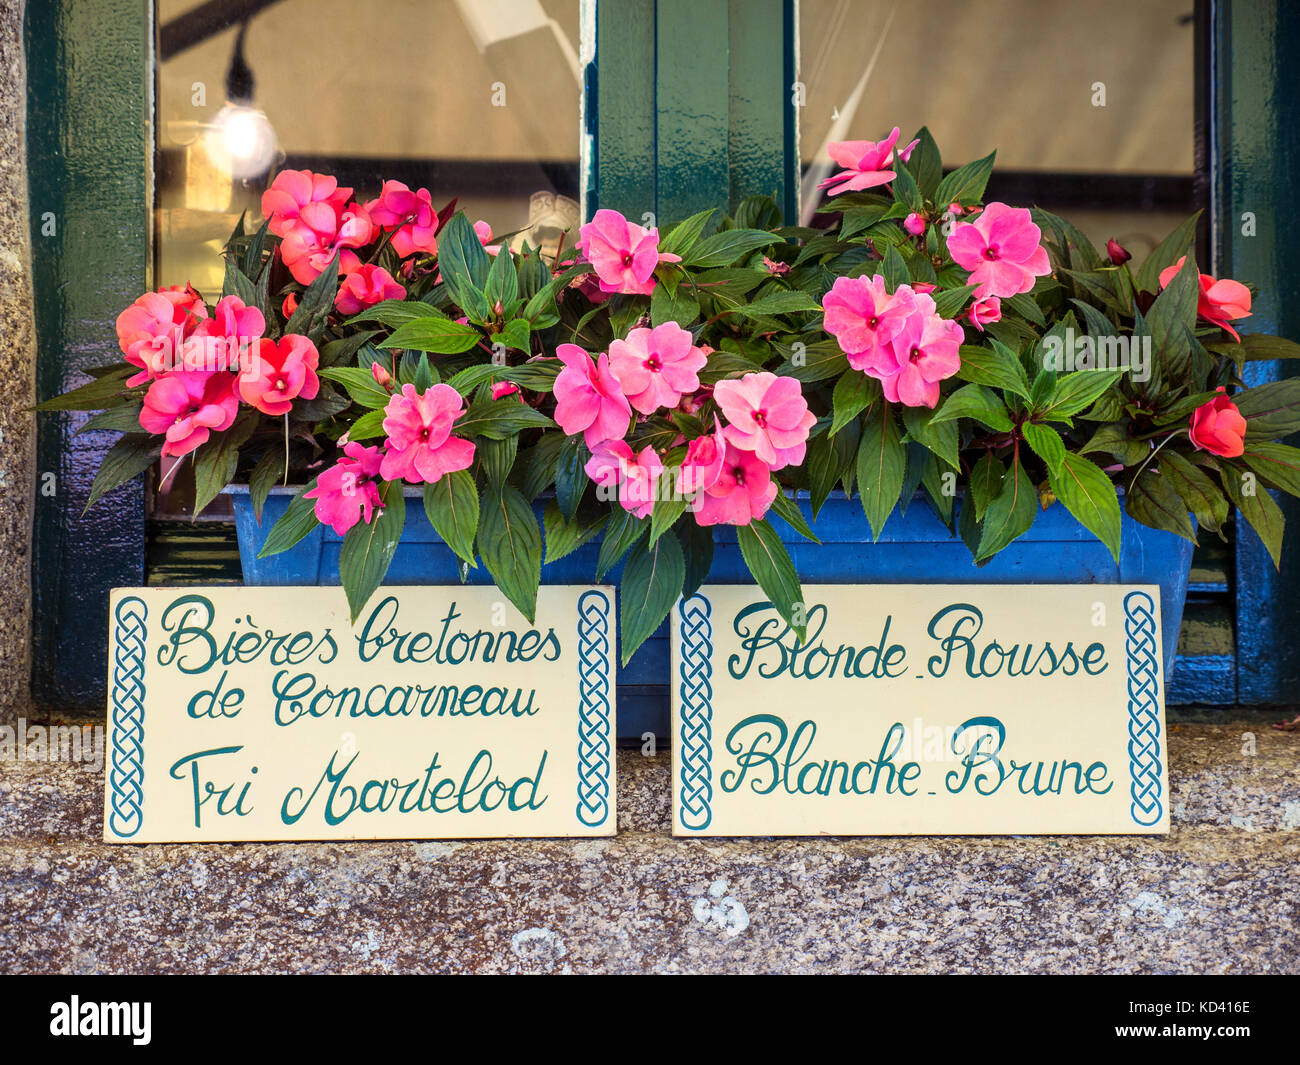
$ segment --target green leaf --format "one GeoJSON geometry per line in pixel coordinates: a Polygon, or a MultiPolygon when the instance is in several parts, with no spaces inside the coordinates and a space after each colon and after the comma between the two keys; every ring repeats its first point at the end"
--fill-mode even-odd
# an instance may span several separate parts
{"type": "Polygon", "coordinates": [[[233,481],[238,466],[239,450],[248,440],[257,424],[256,412],[247,412],[238,418],[229,430],[214,434],[195,454],[195,494],[194,513],[196,518],[222,490],[233,481]]]}
{"type": "Polygon", "coordinates": [[[561,512],[566,519],[571,520],[575,517],[583,494],[588,483],[588,479],[584,469],[584,444],[581,436],[565,437],[558,455],[555,478],[557,503],[561,512]]]}
{"type": "Polygon", "coordinates": [[[1053,427],[1027,422],[1022,425],[1022,432],[1028,445],[1046,465],[1050,473],[1054,475],[1060,472],[1065,454],[1065,446],[1059,433],[1053,427]]]}
{"type": "Polygon", "coordinates": [[[585,514],[581,512],[572,520],[565,519],[555,502],[551,501],[547,505],[543,514],[546,548],[546,560],[548,564],[566,556],[593,538],[606,525],[607,511],[594,508],[585,514]]]}
{"type": "Polygon", "coordinates": [[[711,208],[693,215],[674,226],[662,236],[659,247],[661,252],[683,256],[693,248],[712,217],[717,212],[717,208],[711,208]]]}
{"type": "Polygon", "coordinates": [[[758,249],[771,246],[780,240],[775,234],[761,230],[747,229],[731,229],[716,233],[699,241],[683,258],[686,265],[699,269],[729,266],[758,249]]]}
{"type": "Polygon", "coordinates": [[[1082,370],[1057,376],[1046,399],[1040,404],[1033,404],[1033,412],[1038,419],[1065,420],[1091,406],[1104,392],[1118,381],[1121,375],[1120,371],[1082,370]]]}
{"type": "Polygon", "coordinates": [[[863,509],[871,527],[874,540],[878,540],[886,521],[898,502],[906,471],[906,452],[887,404],[882,402],[874,405],[864,421],[858,453],[856,474],[858,490],[863,509]]]}
{"type": "Polygon", "coordinates": [[[411,322],[434,318],[446,320],[447,316],[435,307],[421,300],[391,299],[381,302],[363,310],[346,320],[344,324],[349,326],[366,322],[378,322],[392,329],[411,322]]]}
{"type": "Polygon", "coordinates": [[[477,537],[478,552],[498,588],[524,615],[531,625],[535,620],[537,591],[540,581],[542,550],[541,533],[531,505],[519,491],[506,484],[499,491],[488,488],[482,496],[477,537]]]}
{"type": "Polygon", "coordinates": [[[1158,296],[1147,312],[1146,319],[1151,335],[1153,354],[1167,377],[1176,379],[1186,376],[1195,327],[1199,292],[1199,274],[1194,259],[1188,254],[1183,266],[1158,296]]]}
{"type": "Polygon", "coordinates": [[[989,503],[983,522],[983,529],[976,555],[976,562],[986,561],[1021,535],[1031,527],[1038,509],[1038,497],[1033,483],[1016,456],[1011,469],[1004,478],[999,494],[989,503]]]}
{"type": "Polygon", "coordinates": [[[368,600],[382,583],[396,550],[405,522],[405,501],[401,482],[382,482],[379,487],[382,508],[369,523],[359,523],[353,526],[344,537],[339,556],[339,573],[350,607],[351,619],[354,624],[368,600]]]}
{"type": "Polygon", "coordinates": [[[425,485],[423,496],[425,511],[434,529],[446,544],[471,567],[476,567],[474,548],[479,519],[479,499],[474,479],[468,471],[460,470],[443,476],[437,481],[425,485]]]}
{"type": "Polygon", "coordinates": [[[674,292],[669,290],[668,286],[660,284],[655,286],[651,299],[651,316],[652,324],[657,327],[671,321],[685,328],[691,325],[700,315],[700,305],[690,285],[679,284],[674,292]]]}
{"type": "Polygon", "coordinates": [[[341,383],[353,400],[362,406],[372,410],[384,409],[391,397],[390,393],[376,382],[371,370],[358,367],[337,366],[322,369],[318,371],[320,377],[341,383]]]}
{"type": "Polygon", "coordinates": [[[773,500],[771,511],[807,540],[820,544],[820,540],[813,532],[796,501],[782,491],[778,491],[773,500]]]}
{"type": "Polygon", "coordinates": [[[630,512],[619,507],[610,511],[598,558],[595,577],[598,582],[619,562],[631,547],[635,543],[649,530],[649,520],[635,518],[630,512]]]}
{"type": "Polygon", "coordinates": [[[948,396],[929,419],[931,426],[963,417],[974,418],[995,431],[1011,431],[1012,423],[1003,400],[992,390],[982,385],[968,384],[948,396]]]}
{"type": "Polygon", "coordinates": [[[1240,346],[1244,352],[1243,358],[1247,361],[1300,358],[1300,345],[1284,338],[1260,334],[1242,335],[1240,346]]]}
{"type": "Polygon", "coordinates": [[[382,424],[385,417],[385,411],[381,409],[372,409],[361,415],[350,427],[348,431],[348,438],[352,441],[361,441],[386,435],[382,424]]]}
{"type": "Polygon", "coordinates": [[[486,251],[466,215],[462,211],[456,213],[438,236],[438,263],[444,284],[456,303],[471,317],[481,320],[487,317],[489,305],[484,292],[492,265],[492,258],[486,251]]]}
{"type": "Polygon", "coordinates": [[[285,327],[285,334],[303,334],[316,342],[328,323],[329,316],[333,312],[338,286],[339,255],[335,255],[328,266],[307,288],[301,297],[297,307],[285,327]]]}
{"type": "Polygon", "coordinates": [[[112,401],[127,393],[124,380],[138,372],[138,367],[127,365],[115,369],[110,373],[96,378],[85,385],[42,402],[34,408],[38,411],[87,410],[98,411],[114,405],[112,401]]]}
{"type": "Polygon", "coordinates": [[[949,319],[955,318],[963,309],[978,286],[972,285],[966,285],[960,287],[936,292],[933,297],[936,307],[936,311],[941,317],[949,319]]]}
{"type": "Polygon", "coordinates": [[[257,558],[266,558],[282,552],[292,547],[305,537],[320,527],[314,511],[314,500],[305,498],[305,493],[314,489],[317,483],[314,477],[292,500],[284,513],[272,527],[257,558]]]}
{"type": "Polygon", "coordinates": [[[1148,466],[1130,484],[1125,495],[1125,509],[1135,520],[1149,527],[1174,533],[1195,543],[1195,531],[1188,515],[1188,508],[1170,482],[1152,467],[1148,466]]]}
{"type": "Polygon", "coordinates": [[[764,294],[749,303],[738,305],[731,312],[733,316],[752,318],[781,314],[805,312],[820,312],[822,308],[820,303],[805,292],[790,290],[776,290],[764,294]]]}
{"type": "Polygon", "coordinates": [[[906,407],[902,411],[905,426],[910,437],[938,456],[953,469],[960,468],[958,422],[954,420],[935,422],[933,411],[922,408],[906,407]]]}
{"type": "Polygon", "coordinates": [[[225,266],[225,271],[223,287],[223,296],[234,295],[240,298],[247,307],[257,307],[257,292],[254,284],[239,268],[233,261],[227,260],[225,266]]]}
{"type": "Polygon", "coordinates": [[[649,543],[653,544],[666,532],[672,528],[686,511],[690,505],[686,500],[680,499],[664,498],[655,500],[651,513],[651,522],[649,543]]]}
{"type": "Polygon", "coordinates": [[[939,184],[933,201],[942,208],[953,202],[968,205],[982,202],[986,186],[993,169],[996,151],[983,158],[958,168],[945,176],[939,184]]]}
{"type": "Polygon", "coordinates": [[[138,433],[141,429],[139,418],[143,408],[142,401],[132,400],[125,403],[104,409],[85,420],[76,431],[76,435],[97,431],[109,431],[125,433],[138,433]]]}
{"type": "Polygon", "coordinates": [[[1202,528],[1217,532],[1228,518],[1228,502],[1220,489],[1200,467],[1195,465],[1184,456],[1167,447],[1158,456],[1161,474],[1168,479],[1183,501],[1186,509],[1193,512],[1202,528]]]}
{"type": "Polygon", "coordinates": [[[1300,449],[1279,443],[1251,441],[1241,460],[1252,470],[1269,483],[1293,495],[1300,496],[1300,449]]]}
{"type": "Polygon", "coordinates": [[[455,435],[468,438],[478,436],[494,439],[505,439],[531,428],[554,428],[555,424],[551,419],[524,403],[496,401],[489,396],[474,400],[464,415],[454,423],[453,430],[455,435]]]}
{"type": "Polygon", "coordinates": [[[809,479],[810,499],[814,520],[840,477],[840,468],[833,451],[832,441],[827,433],[823,433],[809,440],[806,463],[809,479]]]}
{"type": "Polygon", "coordinates": [[[1159,274],[1181,257],[1190,253],[1196,237],[1196,231],[1200,211],[1185,221],[1162,241],[1152,252],[1137,271],[1134,280],[1137,290],[1149,292],[1157,292],[1159,274]]]}
{"type": "Polygon", "coordinates": [[[472,348],[484,339],[482,335],[475,327],[444,318],[422,318],[410,321],[398,327],[379,347],[407,349],[438,354],[456,354],[472,348]]]}
{"type": "Polygon", "coordinates": [[[1001,491],[1006,474],[1006,469],[1002,462],[990,453],[986,453],[975,465],[972,471],[968,487],[968,498],[973,502],[976,518],[983,521],[989,505],[1001,491]]]}
{"type": "Polygon", "coordinates": [[[795,567],[780,537],[768,522],[760,519],[736,528],[743,557],[751,574],[771,602],[801,641],[806,637],[806,606],[795,567]]]}
{"type": "Polygon", "coordinates": [[[1115,485],[1100,468],[1087,459],[1072,453],[1063,453],[1057,469],[1052,471],[1049,463],[1049,482],[1055,495],[1079,522],[1105,544],[1118,563],[1122,520],[1115,485]]]}
{"type": "Polygon", "coordinates": [[[506,311],[517,301],[519,293],[518,275],[513,257],[509,250],[503,247],[493,259],[485,286],[485,292],[489,305],[494,308],[499,303],[506,311]]]}
{"type": "Polygon", "coordinates": [[[1002,305],[1008,308],[1039,327],[1046,328],[1047,323],[1042,311],[1034,298],[1029,294],[1024,293],[1002,298],[1002,305]]]}
{"type": "Polygon", "coordinates": [[[941,160],[938,147],[927,127],[922,127],[917,133],[914,139],[918,142],[911,155],[907,165],[913,174],[923,196],[932,200],[943,177],[941,160]]]}
{"type": "Polygon", "coordinates": [[[682,549],[676,537],[670,531],[652,542],[639,541],[631,549],[623,569],[619,590],[620,638],[621,663],[625,666],[638,648],[663,622],[682,591],[686,570],[682,549]]]}
{"type": "Polygon", "coordinates": [[[1261,385],[1235,394],[1232,398],[1241,414],[1247,419],[1247,436],[1272,439],[1285,436],[1300,429],[1300,377],[1291,377],[1261,385]]]}
{"type": "Polygon", "coordinates": [[[1138,440],[1129,435],[1128,421],[1121,424],[1103,424],[1083,447],[1079,448],[1079,454],[1105,453],[1127,466],[1137,465],[1151,453],[1151,442],[1138,440]]]}
{"type": "Polygon", "coordinates": [[[529,322],[522,318],[515,318],[507,322],[499,332],[493,334],[489,339],[491,344],[502,343],[509,349],[516,350],[527,353],[531,350],[531,327],[529,322]]]}
{"type": "Polygon", "coordinates": [[[250,474],[249,483],[250,499],[252,503],[256,520],[261,523],[264,505],[272,487],[283,480],[285,475],[285,457],[281,449],[269,447],[250,474]]]}
{"type": "Polygon", "coordinates": [[[887,291],[894,292],[901,285],[910,282],[911,278],[904,260],[896,247],[891,246],[887,251],[884,258],[881,272],[884,277],[887,291]]]}
{"type": "Polygon", "coordinates": [[[833,419],[827,435],[834,437],[844,425],[856,418],[873,400],[881,396],[880,386],[876,381],[860,371],[850,369],[837,380],[832,396],[833,419]]]}
{"type": "Polygon", "coordinates": [[[1016,354],[1005,345],[997,341],[992,341],[992,350],[980,346],[962,345],[960,349],[961,365],[956,376],[971,383],[1003,389],[1027,399],[1030,395],[1030,387],[1024,368],[1016,354]]]}
{"type": "Polygon", "coordinates": [[[1226,468],[1221,471],[1221,479],[1226,493],[1266,547],[1276,567],[1280,567],[1281,550],[1284,536],[1285,520],[1282,510],[1267,492],[1254,489],[1248,492],[1238,470],[1226,468]]]}
{"type": "Polygon", "coordinates": [[[685,556],[686,572],[682,593],[683,598],[689,598],[697,592],[709,575],[714,555],[714,531],[712,527],[699,526],[693,519],[680,524],[677,535],[685,556]]]}
{"type": "Polygon", "coordinates": [[[93,481],[89,497],[83,512],[90,509],[99,498],[144,472],[159,458],[163,441],[157,436],[141,433],[126,434],[112,446],[103,459],[93,481]]]}

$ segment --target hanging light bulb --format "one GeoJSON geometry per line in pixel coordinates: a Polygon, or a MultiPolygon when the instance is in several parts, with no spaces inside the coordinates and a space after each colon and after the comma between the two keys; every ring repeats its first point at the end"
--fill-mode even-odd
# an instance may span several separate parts
{"type": "Polygon", "coordinates": [[[247,26],[246,20],[239,29],[226,79],[226,103],[215,117],[211,129],[212,148],[227,160],[231,176],[241,181],[263,175],[271,167],[277,155],[278,143],[274,129],[265,113],[254,106],[254,77],[244,55],[244,42],[247,26]]]}

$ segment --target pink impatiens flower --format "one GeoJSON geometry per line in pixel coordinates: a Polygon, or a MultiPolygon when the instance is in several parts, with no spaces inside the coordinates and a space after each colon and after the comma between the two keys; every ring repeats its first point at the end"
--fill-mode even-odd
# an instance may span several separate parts
{"type": "Polygon", "coordinates": [[[762,372],[747,374],[737,380],[725,380],[717,383],[714,393],[715,399],[729,423],[723,431],[728,443],[739,449],[752,452],[772,470],[803,461],[809,431],[818,419],[809,409],[798,379],[762,372]]]}
{"type": "Polygon", "coordinates": [[[234,378],[232,374],[222,371],[174,371],[155,380],[146,393],[139,419],[142,428],[148,433],[166,435],[161,454],[165,456],[184,456],[208,441],[211,432],[229,429],[238,414],[238,400],[232,389],[234,378]]]}
{"type": "Polygon", "coordinates": [[[676,475],[676,491],[685,498],[692,499],[699,493],[713,486],[722,474],[723,463],[727,445],[720,422],[715,414],[714,419],[714,433],[701,436],[690,441],[685,455],[676,475]]]}
{"type": "Polygon", "coordinates": [[[592,221],[582,226],[577,246],[594,268],[602,292],[647,295],[652,293],[655,283],[653,272],[658,262],[679,262],[680,256],[658,252],[659,236],[657,228],[646,229],[628,220],[619,212],[609,209],[597,210],[592,221]]]}
{"type": "Polygon", "coordinates": [[[896,126],[885,139],[879,142],[863,141],[832,142],[826,147],[830,158],[845,169],[821,182],[818,187],[830,190],[830,197],[849,191],[860,191],[889,183],[895,179],[896,173],[892,169],[896,156],[905,163],[918,142],[915,140],[895,154],[895,148],[901,131],[896,126]]]}
{"type": "Polygon", "coordinates": [[[373,223],[385,230],[397,227],[390,244],[401,258],[405,258],[415,253],[436,254],[439,218],[432,204],[431,195],[427,189],[412,190],[399,180],[384,181],[379,197],[367,203],[365,209],[373,223]]]}
{"type": "Polygon", "coordinates": [[[963,339],[963,332],[960,324],[933,314],[914,314],[891,343],[894,365],[891,372],[882,377],[883,392],[887,400],[915,407],[923,406],[933,408],[939,399],[939,382],[954,375],[960,367],[959,349],[963,339]]]}
{"type": "Polygon", "coordinates": [[[511,394],[520,394],[521,390],[517,385],[506,381],[496,382],[491,385],[491,392],[493,400],[500,399],[511,394]]]}
{"type": "Polygon", "coordinates": [[[142,369],[140,373],[127,380],[127,387],[134,387],[173,369],[183,349],[184,342],[207,315],[207,310],[202,300],[192,288],[170,288],[141,295],[116,318],[116,333],[126,362],[142,369]]]}
{"type": "Polygon", "coordinates": [[[331,526],[338,535],[344,535],[359,521],[370,522],[375,509],[380,507],[381,501],[375,479],[380,474],[381,452],[378,446],[365,446],[357,442],[349,442],[344,447],[344,454],[334,466],[317,476],[316,487],[304,493],[303,497],[315,500],[314,511],[318,521],[331,526]]]}
{"type": "Polygon", "coordinates": [[[978,286],[976,298],[991,296],[1006,297],[1031,291],[1036,277],[1051,273],[1047,250],[1041,246],[1041,230],[1032,220],[1031,212],[1024,208],[1013,208],[1003,203],[995,202],[987,205],[974,222],[957,224],[947,239],[947,248],[957,265],[971,272],[969,282],[978,286]]]}
{"type": "Polygon", "coordinates": [[[408,383],[388,400],[382,425],[387,436],[387,450],[382,459],[380,474],[386,480],[402,479],[414,483],[434,483],[446,474],[466,469],[472,464],[476,450],[473,442],[450,435],[454,422],[466,412],[463,399],[455,389],[445,384],[436,384],[422,394],[417,392],[413,384],[408,383]]]}
{"type": "Polygon", "coordinates": [[[362,205],[350,202],[352,188],[339,188],[335,178],[306,171],[287,170],[279,173],[262,199],[262,209],[269,221],[269,230],[281,237],[280,255],[296,281],[309,285],[338,254],[340,273],[349,273],[361,265],[353,249],[369,243],[374,234],[373,224],[362,205]]]}
{"type": "Polygon", "coordinates": [[[589,478],[601,488],[610,489],[617,488],[617,498],[621,506],[636,517],[644,518],[650,514],[658,497],[659,482],[665,468],[653,447],[647,446],[637,455],[625,440],[611,440],[597,444],[584,468],[589,478]]]}
{"type": "Polygon", "coordinates": [[[995,296],[985,296],[974,301],[969,310],[969,319],[972,325],[982,332],[986,324],[997,322],[1001,320],[1001,300],[995,296]]]}
{"type": "Polygon", "coordinates": [[[913,289],[903,284],[893,295],[887,292],[884,276],[877,274],[870,277],[839,277],[823,299],[825,330],[834,336],[853,368],[866,371],[888,356],[890,343],[903,326],[913,309],[913,289]]]}
{"type": "Polygon", "coordinates": [[[1206,450],[1216,455],[1227,457],[1238,457],[1244,453],[1244,438],[1248,428],[1246,420],[1226,393],[1226,389],[1219,385],[1215,398],[1197,408],[1190,417],[1189,436],[1192,443],[1198,450],[1206,450]]]}
{"type": "Polygon", "coordinates": [[[650,414],[662,407],[674,407],[684,394],[695,391],[699,386],[698,372],[707,363],[707,355],[693,344],[693,336],[676,322],[667,322],[654,328],[633,328],[624,340],[617,339],[610,342],[609,365],[631,405],[642,414],[650,414]]]}
{"type": "Polygon", "coordinates": [[[335,307],[341,314],[354,315],[364,309],[390,299],[403,299],[407,291],[384,268],[370,264],[365,264],[346,276],[340,285],[335,301],[335,307]]]}
{"type": "Polygon", "coordinates": [[[314,399],[320,390],[316,372],[319,362],[319,353],[309,337],[297,334],[286,334],[278,342],[267,339],[261,340],[238,377],[239,397],[263,413],[273,416],[287,415],[295,398],[314,399]]]}
{"type": "MultiPolygon", "coordinates": [[[[1199,284],[1197,314],[1203,319],[1227,331],[1239,342],[1241,338],[1228,322],[1251,315],[1251,291],[1239,282],[1229,279],[1217,280],[1208,274],[1199,274],[1199,284]]],[[[1165,288],[1182,268],[1185,262],[1186,255],[1160,273],[1159,282],[1161,289],[1165,288]]]]}
{"type": "Polygon", "coordinates": [[[763,518],[778,493],[778,485],[771,479],[769,467],[753,452],[738,448],[729,443],[726,447],[720,474],[716,481],[695,498],[693,506],[696,521],[700,526],[726,525],[741,526],[763,518]]]}
{"type": "Polygon", "coordinates": [[[561,344],[556,348],[557,355],[565,367],[556,378],[553,389],[557,402],[555,419],[567,436],[584,433],[587,446],[592,449],[604,441],[622,437],[627,432],[631,419],[630,404],[609,364],[609,356],[602,352],[594,362],[589,354],[576,344],[561,344]]]}

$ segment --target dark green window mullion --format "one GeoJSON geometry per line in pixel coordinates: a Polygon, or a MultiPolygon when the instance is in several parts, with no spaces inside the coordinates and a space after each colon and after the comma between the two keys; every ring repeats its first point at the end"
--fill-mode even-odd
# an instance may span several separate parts
{"type": "MultiPolygon", "coordinates": [[[[152,4],[144,0],[43,0],[26,5],[25,39],[28,84],[27,139],[37,351],[37,392],[41,400],[85,381],[82,370],[110,362],[118,350],[112,324],[120,311],[146,289],[149,273],[152,64],[152,4]]],[[[143,481],[121,487],[82,517],[94,474],[116,433],[74,434],[85,415],[41,415],[38,421],[37,470],[55,474],[54,495],[37,492],[33,536],[33,699],[43,709],[103,709],[105,688],[108,592],[114,586],[142,584],[145,550],[143,481]]]]}
{"type": "MultiPolygon", "coordinates": [[[[1300,8],[1289,0],[1254,0],[1250,3],[1210,0],[1213,146],[1212,197],[1215,275],[1247,279],[1259,287],[1245,330],[1277,334],[1300,341],[1300,301],[1292,250],[1300,244],[1300,218],[1294,210],[1294,193],[1300,180],[1300,68],[1293,59],[1300,44],[1300,8]]],[[[1280,572],[1255,534],[1240,518],[1236,527],[1236,585],[1237,693],[1240,704],[1293,703],[1300,699],[1300,646],[1293,637],[1300,628],[1300,553],[1293,538],[1300,533],[1300,504],[1286,496],[1279,498],[1289,529],[1280,572]]],[[[1245,373],[1247,384],[1256,385],[1294,374],[1294,363],[1249,363],[1245,373]]]]}
{"type": "Polygon", "coordinates": [[[589,127],[595,138],[588,215],[603,207],[616,208],[638,223],[647,212],[666,225],[708,207],[733,206],[750,193],[772,194],[792,218],[797,200],[798,173],[793,96],[795,16],[793,0],[607,0],[596,4],[595,57],[587,80],[589,127]]]}

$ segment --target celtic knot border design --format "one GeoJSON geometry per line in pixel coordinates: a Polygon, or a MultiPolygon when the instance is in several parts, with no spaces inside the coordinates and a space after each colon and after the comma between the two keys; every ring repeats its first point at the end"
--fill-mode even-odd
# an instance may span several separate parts
{"type": "Polygon", "coordinates": [[[577,637],[579,704],[577,796],[576,814],[580,822],[589,827],[600,827],[610,818],[610,786],[612,771],[612,642],[610,632],[610,599],[602,590],[587,590],[578,599],[577,637]]]}

